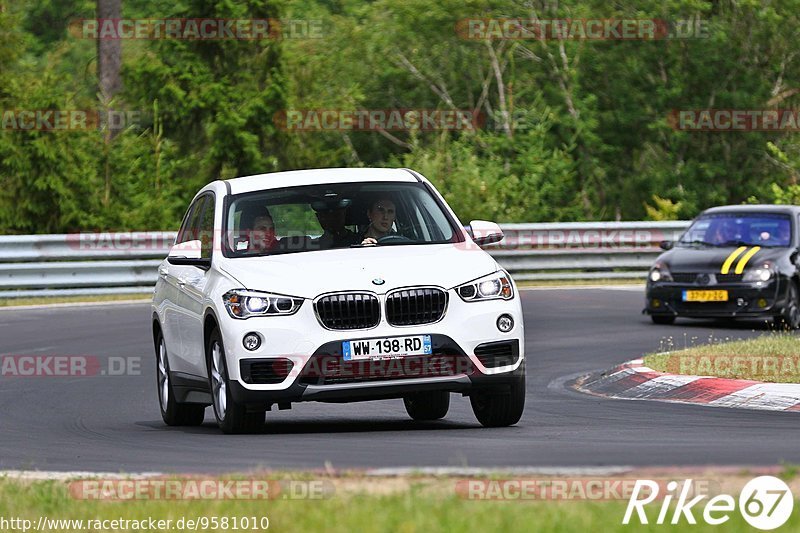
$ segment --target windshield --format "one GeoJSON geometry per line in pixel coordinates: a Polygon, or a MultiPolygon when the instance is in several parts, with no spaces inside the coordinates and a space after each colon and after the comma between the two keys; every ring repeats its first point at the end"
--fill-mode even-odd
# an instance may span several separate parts
{"type": "Polygon", "coordinates": [[[704,215],[697,219],[681,238],[678,245],[692,246],[696,245],[721,247],[734,246],[788,247],[791,243],[791,223],[789,215],[766,213],[720,213],[704,215]]]}
{"type": "Polygon", "coordinates": [[[434,244],[453,242],[458,239],[454,223],[422,183],[345,183],[283,188],[243,194],[234,197],[226,212],[226,255],[230,257],[243,257],[312,251],[363,246],[364,240],[368,238],[379,246],[434,244]]]}

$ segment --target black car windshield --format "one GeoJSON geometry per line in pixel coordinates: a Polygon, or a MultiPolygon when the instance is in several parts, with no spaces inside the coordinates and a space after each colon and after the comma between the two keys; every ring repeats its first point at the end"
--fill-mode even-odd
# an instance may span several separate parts
{"type": "Polygon", "coordinates": [[[719,247],[740,246],[789,247],[792,240],[791,220],[789,215],[774,213],[715,213],[701,216],[695,221],[677,243],[682,246],[712,246],[719,247]]]}
{"type": "Polygon", "coordinates": [[[456,224],[422,183],[369,182],[365,183],[337,183],[263,190],[234,196],[227,209],[225,217],[226,237],[226,255],[230,257],[247,257],[364,246],[364,239],[379,246],[437,244],[457,241],[456,224]]]}

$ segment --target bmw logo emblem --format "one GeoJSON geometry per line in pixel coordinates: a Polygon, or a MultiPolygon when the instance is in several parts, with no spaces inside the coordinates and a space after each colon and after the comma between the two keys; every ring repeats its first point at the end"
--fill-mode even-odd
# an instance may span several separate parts
{"type": "Polygon", "coordinates": [[[372,280],[372,283],[375,285],[382,285],[386,282],[382,279],[380,278],[376,278],[372,280]]]}

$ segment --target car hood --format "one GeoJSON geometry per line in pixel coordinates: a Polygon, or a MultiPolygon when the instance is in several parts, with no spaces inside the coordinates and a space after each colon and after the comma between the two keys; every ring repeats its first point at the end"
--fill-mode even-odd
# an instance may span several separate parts
{"type": "Polygon", "coordinates": [[[326,292],[356,290],[369,290],[380,294],[396,288],[418,285],[434,285],[448,289],[496,271],[500,268],[491,256],[479,249],[466,249],[462,246],[450,244],[437,245],[395,246],[353,248],[294,253],[263,257],[226,259],[220,269],[232,276],[247,289],[266,291],[307,298],[314,298],[326,292]],[[377,285],[372,282],[377,279],[385,280],[383,284],[377,285]]]}
{"type": "MultiPolygon", "coordinates": [[[[729,247],[689,248],[677,247],[659,256],[658,262],[664,263],[671,272],[718,272],[729,257],[736,251],[739,247],[729,247]]],[[[765,248],[761,247],[746,263],[746,268],[768,260],[777,261],[787,253],[787,248],[765,248]]],[[[754,246],[749,246],[733,260],[730,266],[730,271],[733,272],[737,265],[754,246]]]]}

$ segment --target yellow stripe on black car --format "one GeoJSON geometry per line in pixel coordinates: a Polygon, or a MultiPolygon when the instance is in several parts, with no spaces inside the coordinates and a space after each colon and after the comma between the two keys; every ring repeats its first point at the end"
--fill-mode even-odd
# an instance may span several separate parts
{"type": "Polygon", "coordinates": [[[743,271],[749,260],[760,250],[760,246],[755,246],[746,253],[740,260],[737,265],[735,270],[735,274],[742,274],[743,271]]]}
{"type": "Polygon", "coordinates": [[[743,246],[733,251],[728,257],[723,264],[721,270],[721,274],[728,274],[731,266],[738,256],[744,252],[748,248],[743,246]]]}

